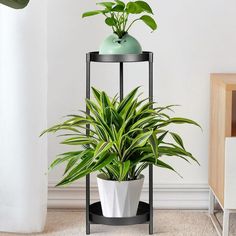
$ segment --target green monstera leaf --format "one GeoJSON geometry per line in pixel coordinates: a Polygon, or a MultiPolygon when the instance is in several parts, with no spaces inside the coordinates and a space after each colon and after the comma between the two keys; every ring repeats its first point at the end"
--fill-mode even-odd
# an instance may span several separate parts
{"type": "Polygon", "coordinates": [[[29,2],[29,0],[0,0],[0,4],[2,4],[15,9],[21,9],[27,6],[29,2]]]}

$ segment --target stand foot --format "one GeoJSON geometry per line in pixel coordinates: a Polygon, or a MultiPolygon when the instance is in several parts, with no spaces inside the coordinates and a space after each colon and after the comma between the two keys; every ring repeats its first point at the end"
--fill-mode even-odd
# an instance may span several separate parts
{"type": "Polygon", "coordinates": [[[86,235],[90,235],[90,223],[87,223],[86,221],[86,235]]]}
{"type": "Polygon", "coordinates": [[[149,224],[149,235],[153,235],[153,223],[151,221],[149,224]]]}

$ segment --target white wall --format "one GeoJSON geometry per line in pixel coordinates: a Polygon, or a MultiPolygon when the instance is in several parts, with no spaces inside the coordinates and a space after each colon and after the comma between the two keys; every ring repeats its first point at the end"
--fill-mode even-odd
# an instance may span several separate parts
{"type": "MultiPolygon", "coordinates": [[[[155,54],[155,75],[154,94],[155,98],[161,105],[174,104],[182,105],[176,109],[176,115],[189,117],[199,122],[202,126],[203,132],[194,127],[179,127],[178,131],[182,133],[186,141],[186,145],[199,160],[201,164],[200,168],[197,164],[189,165],[180,160],[175,161],[171,158],[167,158],[183,176],[183,180],[171,172],[155,168],[154,180],[156,194],[161,189],[170,197],[170,201],[177,206],[189,200],[189,205],[184,207],[205,207],[207,203],[207,185],[209,117],[209,73],[214,72],[235,72],[236,50],[236,18],[235,14],[236,4],[235,0],[202,0],[198,1],[180,0],[175,1],[165,0],[150,1],[155,12],[159,27],[157,32],[150,34],[149,29],[140,23],[135,26],[131,33],[141,42],[144,50],[152,50],[155,54]],[[175,189],[182,191],[183,195],[188,190],[191,196],[187,195],[176,196],[175,189]],[[195,191],[198,195],[191,195],[195,191]],[[170,192],[174,189],[174,195],[170,192]]],[[[100,43],[110,32],[104,24],[101,16],[88,19],[81,19],[82,12],[93,9],[95,5],[93,0],[80,1],[76,0],[50,0],[48,7],[48,45],[49,51],[48,55],[49,69],[48,112],[48,124],[52,125],[60,121],[65,114],[72,113],[84,108],[85,86],[85,52],[97,50],[100,43]]],[[[112,95],[116,93],[118,86],[118,67],[114,65],[108,65],[93,65],[92,76],[94,85],[107,91],[112,95]]],[[[143,64],[126,66],[125,86],[127,91],[138,85],[143,85],[143,90],[147,93],[147,67],[143,64]]],[[[81,191],[75,194],[74,189],[69,187],[70,195],[64,196],[65,192],[58,192],[51,188],[51,200],[57,199],[58,203],[63,203],[65,198],[72,199],[77,204],[77,199],[83,199],[83,179],[77,185],[81,191]]],[[[54,137],[50,137],[48,151],[50,162],[59,153],[65,150],[54,137]]],[[[61,177],[61,169],[59,168],[50,174],[50,187],[61,177]]],[[[166,207],[171,206],[170,202],[166,202],[166,207]]],[[[157,203],[156,206],[165,206],[157,203]]]]}
{"type": "Polygon", "coordinates": [[[42,230],[44,226],[46,216],[47,196],[47,152],[46,137],[39,140],[39,134],[47,125],[47,72],[46,29],[46,0],[32,0],[28,7],[19,11],[8,8],[2,5],[0,7],[0,131],[0,219],[0,231],[21,232],[38,232],[42,230]]]}

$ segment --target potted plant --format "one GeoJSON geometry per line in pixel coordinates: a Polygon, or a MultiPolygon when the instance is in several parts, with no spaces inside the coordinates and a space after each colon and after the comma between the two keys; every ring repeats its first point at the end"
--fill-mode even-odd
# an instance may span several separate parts
{"type": "Polygon", "coordinates": [[[96,10],[85,12],[82,16],[83,18],[102,14],[105,18],[105,24],[112,28],[113,34],[109,36],[104,40],[100,46],[99,54],[139,54],[143,51],[139,43],[135,38],[128,34],[129,31],[134,24],[139,21],[143,22],[154,31],[157,29],[157,25],[155,21],[152,17],[153,13],[152,9],[146,1],[130,1],[126,3],[120,0],[115,0],[108,2],[100,2],[96,4],[104,8],[101,10],[96,10]],[[135,17],[130,21],[131,16],[135,17]]]}
{"type": "Polygon", "coordinates": [[[29,0],[0,0],[0,3],[10,7],[13,8],[17,9],[21,9],[27,6],[29,2],[29,0]]]}
{"type": "Polygon", "coordinates": [[[93,172],[99,171],[101,173],[97,176],[100,199],[102,206],[103,215],[107,217],[128,217],[136,215],[138,204],[143,183],[144,177],[141,173],[149,164],[175,171],[173,167],[168,164],[164,161],[164,156],[172,156],[176,158],[180,158],[186,161],[192,160],[197,162],[193,155],[185,149],[183,141],[179,134],[169,131],[171,125],[188,123],[199,126],[197,123],[190,119],[175,117],[171,117],[167,114],[172,106],[163,107],[159,107],[153,102],[149,102],[145,99],[140,101],[137,95],[138,88],[134,89],[120,102],[117,100],[117,96],[112,99],[109,98],[107,94],[96,89],[92,88],[96,101],[86,99],[86,103],[91,114],[82,111],[80,115],[69,115],[69,119],[46,130],[41,134],[62,131],[64,132],[60,135],[66,138],[60,143],[78,147],[78,150],[67,152],[62,154],[51,164],[50,169],[58,165],[65,162],[67,163],[63,178],[56,186],[68,185],[93,172]]]}

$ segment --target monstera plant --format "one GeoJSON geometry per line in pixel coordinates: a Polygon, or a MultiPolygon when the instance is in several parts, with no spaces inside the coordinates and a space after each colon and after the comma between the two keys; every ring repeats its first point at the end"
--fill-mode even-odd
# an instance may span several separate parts
{"type": "Polygon", "coordinates": [[[27,6],[29,2],[29,0],[0,0],[0,3],[12,8],[17,9],[21,9],[27,6]]]}
{"type": "Polygon", "coordinates": [[[146,25],[153,31],[157,30],[157,25],[155,20],[152,16],[154,15],[153,11],[150,5],[145,1],[141,0],[124,2],[120,0],[115,0],[108,2],[98,2],[97,5],[103,9],[99,9],[83,13],[82,17],[88,17],[98,15],[102,15],[105,20],[105,24],[112,29],[113,34],[107,37],[102,43],[99,50],[100,54],[138,54],[142,52],[141,46],[137,40],[128,33],[133,26],[138,22],[142,22],[146,25]]]}
{"type": "Polygon", "coordinates": [[[146,101],[148,99],[140,100],[137,95],[138,87],[130,92],[120,103],[116,97],[110,99],[106,93],[93,88],[93,94],[96,101],[88,99],[86,101],[90,114],[83,111],[77,115],[69,115],[69,119],[46,130],[42,133],[53,133],[61,131],[60,135],[66,138],[60,143],[73,146],[77,148],[67,152],[62,154],[51,164],[51,168],[63,163],[67,163],[63,178],[57,185],[68,185],[93,172],[99,171],[98,180],[99,190],[102,206],[103,214],[108,217],[134,216],[136,213],[144,177],[141,172],[150,164],[176,172],[172,166],[165,161],[167,155],[187,161],[191,160],[197,162],[193,155],[185,148],[184,143],[179,134],[171,131],[174,125],[183,124],[188,124],[199,125],[191,119],[172,117],[168,114],[172,106],[160,107],[155,103],[146,101]],[[130,198],[124,199],[125,196],[130,198]]]}

